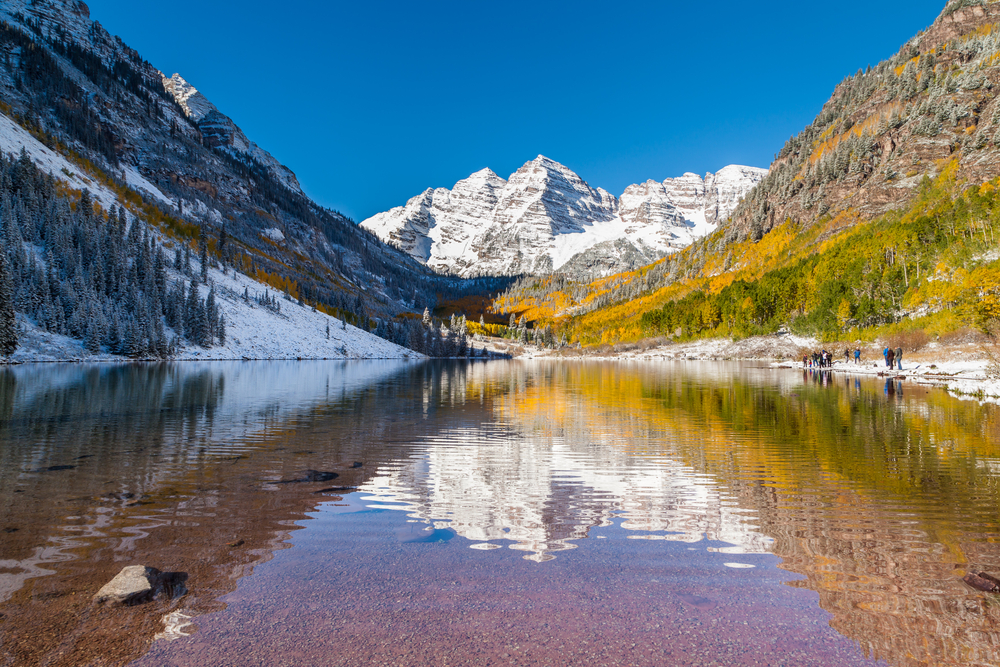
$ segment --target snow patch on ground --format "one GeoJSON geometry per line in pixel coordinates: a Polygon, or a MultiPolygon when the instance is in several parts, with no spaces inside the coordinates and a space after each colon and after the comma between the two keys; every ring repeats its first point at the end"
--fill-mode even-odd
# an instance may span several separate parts
{"type": "Polygon", "coordinates": [[[175,206],[175,202],[162,193],[162,192],[146,179],[133,167],[125,167],[124,172],[127,184],[135,190],[147,193],[156,199],[172,207],[175,206]]]}
{"type": "MultiPolygon", "coordinates": [[[[281,293],[244,275],[230,271],[225,276],[220,270],[209,269],[209,279],[215,284],[218,304],[226,319],[227,340],[225,345],[206,349],[190,346],[178,355],[178,359],[384,359],[417,358],[422,356],[323,313],[284,299],[281,293]],[[253,296],[266,292],[280,303],[281,313],[276,313],[253,302],[253,296]],[[242,296],[248,288],[251,298],[251,303],[244,302],[242,296]]],[[[208,296],[208,287],[201,285],[200,291],[203,298],[208,296]]]]}

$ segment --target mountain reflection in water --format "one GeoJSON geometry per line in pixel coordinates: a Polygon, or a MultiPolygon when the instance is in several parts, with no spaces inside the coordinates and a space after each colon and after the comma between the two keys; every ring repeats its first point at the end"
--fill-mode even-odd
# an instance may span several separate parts
{"type": "MultiPolygon", "coordinates": [[[[186,646],[236,651],[220,629],[237,620],[251,632],[243,607],[271,604],[248,596],[283,578],[297,550],[310,553],[303,533],[335,541],[340,531],[386,550],[347,513],[328,521],[332,487],[358,507],[390,512],[382,521],[415,525],[399,543],[465,550],[453,563],[495,558],[497,546],[523,552],[532,585],[545,586],[546,567],[568,581],[602,552],[591,538],[610,529],[638,542],[628,554],[678,554],[670,544],[763,566],[756,554],[774,554],[795,577],[789,586],[815,591],[832,627],[861,648],[852,658],[840,648],[771,647],[801,653],[793,664],[871,664],[863,656],[895,665],[1000,665],[999,602],[965,587],[959,578],[967,571],[1000,573],[997,511],[1000,501],[1000,433],[997,409],[907,384],[723,364],[527,363],[394,363],[204,364],[150,366],[21,368],[0,371],[0,497],[6,509],[0,551],[0,664],[84,664],[98,656],[108,664],[124,664],[148,651],[167,614],[191,616],[198,632],[175,642],[157,641],[141,664],[205,664],[184,657],[186,646]],[[122,610],[90,614],[85,599],[122,566],[138,562],[189,573],[187,597],[122,610]],[[69,638],[56,651],[38,628],[69,638]],[[133,628],[132,640],[120,638],[122,625],[133,628]],[[281,562],[263,564],[288,545],[281,562]]],[[[728,593],[715,594],[707,581],[673,592],[694,613],[727,618],[728,593]]],[[[387,644],[420,633],[388,623],[378,630],[387,644]]],[[[752,647],[732,625],[712,625],[712,642],[720,637],[752,647]]],[[[380,585],[395,580],[375,560],[364,571],[380,585]]],[[[332,574],[314,573],[303,586],[343,586],[332,574]]],[[[632,664],[657,664],[659,655],[628,654],[632,664]]],[[[623,650],[640,650],[649,636],[637,632],[623,650]]],[[[755,656],[726,657],[725,664],[755,664],[755,656]]],[[[295,635],[293,620],[266,631],[295,635]]],[[[377,603],[351,619],[379,618],[377,603]]],[[[424,617],[422,633],[447,632],[424,617]]],[[[670,624],[691,622],[680,607],[670,624]]],[[[631,627],[616,627],[616,634],[628,639],[631,627]]]]}

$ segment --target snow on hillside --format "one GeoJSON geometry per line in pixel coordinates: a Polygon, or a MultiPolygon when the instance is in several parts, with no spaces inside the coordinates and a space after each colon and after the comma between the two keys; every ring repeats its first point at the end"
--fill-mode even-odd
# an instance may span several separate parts
{"type": "Polygon", "coordinates": [[[95,200],[108,210],[117,202],[117,195],[101,185],[62,156],[45,146],[32,135],[7,116],[0,112],[0,151],[17,155],[24,149],[43,172],[51,172],[54,176],[74,189],[89,189],[95,200]]]}
{"type": "MultiPolygon", "coordinates": [[[[175,357],[182,360],[357,359],[415,359],[423,356],[306,306],[298,306],[297,302],[284,300],[281,293],[244,275],[229,271],[227,276],[217,269],[209,269],[209,279],[215,286],[218,305],[226,320],[226,344],[206,349],[189,344],[175,357]],[[279,301],[281,308],[280,314],[259,305],[252,298],[265,293],[279,301]],[[244,290],[250,291],[251,303],[243,301],[244,290]]],[[[18,318],[24,331],[18,349],[11,359],[16,362],[89,360],[93,361],[112,360],[121,358],[107,354],[93,354],[84,349],[82,341],[41,331],[23,317],[18,318]]],[[[179,274],[170,269],[168,281],[178,280],[179,274]]],[[[202,284],[200,291],[203,298],[207,297],[209,288],[202,284]]]]}
{"type": "MultiPolygon", "coordinates": [[[[209,278],[216,286],[219,306],[227,321],[227,341],[225,346],[206,349],[190,346],[183,350],[178,359],[253,359],[406,358],[420,355],[350,325],[344,326],[340,320],[284,300],[271,288],[244,275],[210,269],[209,278]],[[246,289],[252,297],[267,292],[282,304],[280,314],[241,299],[246,289]],[[327,325],[330,330],[329,339],[326,333],[327,325]]],[[[0,114],[0,150],[18,155],[23,148],[39,167],[75,189],[87,189],[106,210],[117,204],[117,196],[63,157],[45,146],[6,115],[0,114]]],[[[113,359],[112,355],[92,355],[83,348],[82,342],[35,329],[31,323],[21,319],[26,330],[21,346],[12,358],[17,361],[59,361],[81,359],[113,359]]],[[[125,175],[130,186],[141,193],[167,203],[173,202],[132,168],[125,168],[125,175]]],[[[159,241],[169,248],[173,242],[160,236],[159,241]]],[[[179,276],[171,270],[168,280],[176,280],[179,276]]],[[[202,285],[202,297],[207,296],[208,288],[202,285]]]]}

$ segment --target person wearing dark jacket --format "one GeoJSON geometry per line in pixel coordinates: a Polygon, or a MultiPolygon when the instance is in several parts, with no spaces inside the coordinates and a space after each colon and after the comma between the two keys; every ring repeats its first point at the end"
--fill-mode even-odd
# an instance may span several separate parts
{"type": "Polygon", "coordinates": [[[887,365],[890,370],[894,369],[895,365],[895,351],[892,349],[887,349],[887,365]]]}

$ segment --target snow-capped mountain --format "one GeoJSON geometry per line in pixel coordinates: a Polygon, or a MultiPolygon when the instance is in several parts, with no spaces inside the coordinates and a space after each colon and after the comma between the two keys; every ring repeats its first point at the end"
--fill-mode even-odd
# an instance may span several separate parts
{"type": "Polygon", "coordinates": [[[635,268],[686,246],[714,230],[729,217],[741,199],[767,174],[766,170],[732,165],[703,178],[691,173],[661,183],[652,181],[628,187],[620,200],[604,190],[592,188],[569,168],[541,155],[520,168],[506,181],[487,168],[458,183],[454,189],[429,189],[405,205],[365,220],[361,226],[438,272],[467,276],[482,275],[544,274],[559,270],[583,277],[635,268]]]}
{"type": "Polygon", "coordinates": [[[386,242],[401,248],[420,262],[442,273],[456,272],[454,261],[461,262],[471,241],[487,228],[487,223],[507,182],[488,169],[484,169],[457,183],[451,191],[445,188],[429,189],[409,201],[405,206],[375,216],[365,221],[364,226],[386,242]]]}

